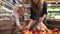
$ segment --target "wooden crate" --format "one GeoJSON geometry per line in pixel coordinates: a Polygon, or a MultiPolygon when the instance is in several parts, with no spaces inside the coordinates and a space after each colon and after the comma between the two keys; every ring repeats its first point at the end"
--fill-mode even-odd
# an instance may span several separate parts
{"type": "Polygon", "coordinates": [[[16,33],[17,32],[17,28],[15,24],[15,22],[11,21],[0,21],[0,34],[9,34],[16,33]]]}

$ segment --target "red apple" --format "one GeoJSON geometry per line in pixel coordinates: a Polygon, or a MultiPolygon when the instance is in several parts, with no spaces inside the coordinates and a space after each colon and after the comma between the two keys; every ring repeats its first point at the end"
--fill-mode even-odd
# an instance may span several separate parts
{"type": "Polygon", "coordinates": [[[22,34],[29,34],[29,30],[27,29],[23,29],[22,32],[22,34]]]}
{"type": "Polygon", "coordinates": [[[58,28],[53,28],[55,29],[52,31],[57,32],[59,31],[58,28]]]}
{"type": "Polygon", "coordinates": [[[53,32],[53,34],[59,34],[57,32],[53,32]]]}
{"type": "Polygon", "coordinates": [[[33,31],[33,33],[38,31],[36,30],[31,30],[33,31]]]}
{"type": "Polygon", "coordinates": [[[32,33],[34,34],[38,34],[38,32],[34,32],[36,33],[32,33]]]}
{"type": "Polygon", "coordinates": [[[42,34],[43,31],[41,30],[40,29],[39,34],[42,34]]]}
{"type": "Polygon", "coordinates": [[[41,30],[40,29],[39,34],[47,34],[47,31],[45,30],[46,31],[42,30],[41,30]]]}
{"type": "Polygon", "coordinates": [[[33,34],[32,29],[31,31],[30,29],[29,34],[33,34]]]}
{"type": "Polygon", "coordinates": [[[24,28],[22,31],[22,34],[24,34],[26,31],[24,28]]]}
{"type": "Polygon", "coordinates": [[[40,29],[42,30],[42,34],[46,34],[46,32],[45,28],[40,29]]]}
{"type": "Polygon", "coordinates": [[[54,28],[53,33],[54,34],[58,34],[59,31],[58,28],[54,28]]]}
{"type": "Polygon", "coordinates": [[[38,34],[38,31],[37,30],[33,30],[33,34],[38,34]]]}

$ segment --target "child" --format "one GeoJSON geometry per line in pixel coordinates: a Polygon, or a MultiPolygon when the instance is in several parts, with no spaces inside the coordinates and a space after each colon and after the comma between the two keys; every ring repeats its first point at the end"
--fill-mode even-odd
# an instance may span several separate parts
{"type": "Polygon", "coordinates": [[[13,15],[15,18],[16,24],[19,28],[20,29],[21,29],[22,31],[23,27],[21,24],[23,20],[24,22],[24,12],[22,7],[19,7],[15,6],[13,10],[14,10],[13,15]]]}

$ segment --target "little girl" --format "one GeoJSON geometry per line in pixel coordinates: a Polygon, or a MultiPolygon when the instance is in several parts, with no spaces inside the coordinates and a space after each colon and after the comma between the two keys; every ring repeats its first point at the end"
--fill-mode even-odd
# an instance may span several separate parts
{"type": "Polygon", "coordinates": [[[15,17],[16,25],[20,28],[18,29],[23,29],[23,28],[21,24],[23,20],[24,22],[24,14],[23,7],[19,7],[15,6],[13,10],[15,10],[13,12],[13,16],[15,17]]]}

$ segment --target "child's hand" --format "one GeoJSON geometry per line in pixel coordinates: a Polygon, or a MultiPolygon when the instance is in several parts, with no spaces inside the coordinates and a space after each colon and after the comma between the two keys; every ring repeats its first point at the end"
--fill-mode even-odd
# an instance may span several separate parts
{"type": "Polygon", "coordinates": [[[30,26],[27,26],[23,29],[30,29],[30,26]]]}
{"type": "Polygon", "coordinates": [[[18,26],[20,27],[18,28],[22,30],[24,28],[22,26],[18,26]]]}

